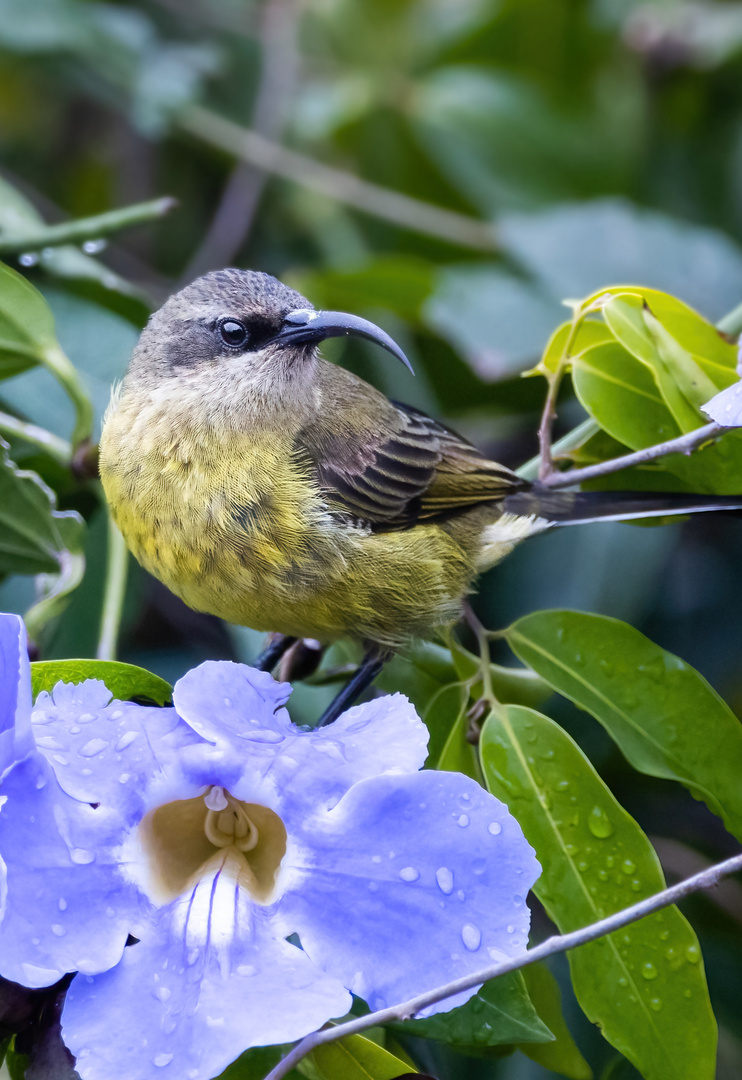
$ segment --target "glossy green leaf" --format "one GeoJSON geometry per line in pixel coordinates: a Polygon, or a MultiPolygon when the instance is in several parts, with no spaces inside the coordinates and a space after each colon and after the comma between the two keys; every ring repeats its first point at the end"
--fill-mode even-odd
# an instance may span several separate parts
{"type": "Polygon", "coordinates": [[[159,705],[169,704],[172,700],[172,687],[164,679],[138,666],[119,662],[87,659],[70,659],[66,660],[38,661],[31,664],[32,690],[34,698],[42,691],[52,691],[59,682],[76,684],[89,679],[98,679],[104,683],[114,698],[119,700],[148,699],[159,705]]]}
{"type": "Polygon", "coordinates": [[[476,728],[473,724],[466,707],[465,699],[455,722],[451,729],[436,765],[438,769],[454,772],[459,772],[481,782],[481,772],[479,768],[478,757],[472,737],[476,738],[476,728]]]}
{"type": "MultiPolygon", "coordinates": [[[[636,450],[678,437],[682,433],[664,402],[649,370],[619,344],[605,344],[589,349],[573,363],[573,382],[578,398],[590,414],[611,437],[632,450],[636,450]]],[[[659,459],[659,466],[682,480],[689,490],[700,493],[736,494],[742,491],[742,434],[733,430],[714,443],[694,452],[690,455],[672,454],[659,459]]]]}
{"type": "Polygon", "coordinates": [[[539,1015],[530,999],[522,972],[514,972],[484,984],[475,996],[463,1005],[449,1011],[438,1013],[428,1018],[408,1021],[395,1027],[402,1033],[442,1041],[460,1048],[494,1046],[513,1043],[534,1044],[551,1044],[554,1036],[539,1015]]]}
{"type": "Polygon", "coordinates": [[[528,993],[540,1017],[548,1026],[556,1038],[551,1042],[538,1044],[531,1042],[520,1044],[518,1049],[540,1065],[572,1080],[591,1080],[592,1070],[580,1052],[568,1028],[562,1012],[561,993],[558,983],[545,963],[535,963],[524,968],[522,972],[528,993]]]}
{"type": "Polygon", "coordinates": [[[448,650],[434,643],[420,642],[394,657],[385,667],[375,684],[387,693],[401,692],[408,697],[428,728],[430,734],[427,767],[435,767],[454,727],[467,706],[467,696],[458,678],[448,650]]]}
{"type": "Polygon", "coordinates": [[[47,305],[40,293],[22,276],[5,264],[0,263],[0,378],[7,378],[44,362],[49,352],[58,348],[54,328],[54,321],[47,305]]]}
{"type": "Polygon", "coordinates": [[[586,306],[596,302],[601,309],[603,298],[607,296],[614,297],[629,293],[642,299],[651,313],[667,330],[696,360],[718,387],[729,385],[736,377],[737,350],[734,343],[711,323],[691,307],[669,293],[646,287],[621,285],[604,288],[593,294],[584,301],[586,306]]]}
{"type": "Polygon", "coordinates": [[[624,293],[615,296],[603,306],[603,316],[618,341],[634,356],[650,369],[664,401],[683,433],[693,430],[703,421],[698,407],[716,393],[717,387],[690,355],[646,308],[644,299],[634,294],[624,293]]]}
{"type": "Polygon", "coordinates": [[[372,1041],[359,1035],[352,1035],[338,1041],[320,1046],[308,1055],[308,1060],[320,1080],[394,1080],[398,1077],[410,1073],[410,1066],[400,1059],[372,1041]]]}
{"type": "Polygon", "coordinates": [[[650,371],[619,344],[614,342],[598,345],[585,351],[573,364],[572,375],[575,391],[581,403],[593,418],[615,439],[632,449],[637,449],[674,438],[682,433],[666,405],[650,371]]]}
{"type": "Polygon", "coordinates": [[[704,678],[681,659],[659,647],[634,628],[621,621],[602,616],[568,611],[543,611],[526,616],[509,627],[506,638],[516,654],[541,674],[556,690],[593,714],[600,721],[634,767],[647,774],[679,781],[704,800],[738,838],[742,838],[742,724],[704,678]]]}
{"type": "MultiPolygon", "coordinates": [[[[509,804],[544,869],[533,890],[562,933],[586,925],[663,889],[664,881],[656,853],[638,825],[620,806],[575,742],[554,722],[535,711],[516,706],[502,706],[485,721],[480,744],[482,765],[489,790],[509,804]]],[[[568,954],[575,993],[586,1015],[601,1027],[606,1039],[632,1061],[646,1080],[714,1080],[717,1030],[708,997],[699,945],[691,927],[677,908],[670,908],[568,954]]]]}
{"type": "MultiPolygon", "coordinates": [[[[575,338],[569,351],[569,358],[573,359],[592,346],[613,341],[613,336],[609,328],[602,323],[595,320],[586,319],[580,323],[576,333],[575,338]]],[[[524,374],[534,374],[542,372],[555,372],[559,365],[569,338],[572,327],[572,322],[564,322],[550,337],[539,364],[532,371],[524,374]]]]}
{"type": "Polygon", "coordinates": [[[82,522],[75,512],[59,515],[56,525],[62,546],[59,553],[59,567],[56,573],[39,575],[36,580],[38,599],[25,613],[24,617],[30,640],[38,640],[43,627],[63,613],[70,599],[71,595],[81,582],[85,571],[85,530],[82,522]]]}
{"type": "Polygon", "coordinates": [[[77,513],[57,511],[55,495],[35,473],[19,469],[8,456],[8,444],[0,439],[0,573],[57,574],[66,559],[71,544],[80,549],[84,525],[77,513]]]}
{"type": "MultiPolygon", "coordinates": [[[[255,1047],[245,1052],[225,1070],[216,1080],[261,1080],[278,1064],[287,1049],[277,1046],[269,1047],[255,1047]]],[[[293,1069],[287,1074],[287,1080],[297,1080],[302,1075],[293,1069]]]]}

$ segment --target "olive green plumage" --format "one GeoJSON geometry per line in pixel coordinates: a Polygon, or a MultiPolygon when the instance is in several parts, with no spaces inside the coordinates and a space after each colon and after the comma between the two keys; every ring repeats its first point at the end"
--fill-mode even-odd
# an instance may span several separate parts
{"type": "MultiPolygon", "coordinates": [[[[227,269],[201,278],[174,296],[149,321],[106,416],[101,443],[100,474],[116,522],[137,560],[190,606],[257,629],[328,641],[345,635],[389,649],[456,619],[476,575],[502,558],[521,539],[554,523],[593,516],[581,501],[591,497],[540,491],[485,457],[458,435],[416,410],[390,402],[369,384],[318,356],[315,341],[337,333],[360,333],[401,354],[381,330],[351,316],[314,312],[306,299],[266,274],[227,269]]],[[[616,516],[613,494],[594,516],[616,516]]]]}

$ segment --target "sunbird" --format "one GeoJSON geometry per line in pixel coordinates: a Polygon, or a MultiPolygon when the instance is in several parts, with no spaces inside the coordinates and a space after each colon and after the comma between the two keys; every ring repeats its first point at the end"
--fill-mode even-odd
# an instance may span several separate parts
{"type": "MultiPolygon", "coordinates": [[[[114,520],[139,563],[193,608],[258,630],[327,643],[343,637],[362,642],[366,655],[359,672],[321,720],[328,723],[375,677],[384,659],[411,639],[428,637],[457,620],[477,576],[500,561],[521,540],[556,525],[741,508],[742,497],[551,491],[484,457],[471,443],[422,411],[390,400],[364,380],[319,355],[318,343],[333,336],[355,335],[371,340],[410,366],[398,345],[379,326],[347,313],[315,310],[306,298],[266,273],[227,268],[207,274],[175,294],[151,316],[107,412],[100,445],[100,474],[114,520]]],[[[265,667],[277,660],[281,646],[266,654],[265,667]]]]}

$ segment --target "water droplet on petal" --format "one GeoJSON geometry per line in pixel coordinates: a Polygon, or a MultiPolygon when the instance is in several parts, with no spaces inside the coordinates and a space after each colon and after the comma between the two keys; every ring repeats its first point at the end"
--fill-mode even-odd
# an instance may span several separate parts
{"type": "Polygon", "coordinates": [[[92,757],[97,755],[107,748],[110,745],[108,741],[100,738],[94,738],[85,743],[79,751],[80,755],[84,757],[92,757]]]}
{"type": "Polygon", "coordinates": [[[492,835],[499,835],[502,831],[502,825],[498,822],[491,822],[488,826],[488,832],[492,835]]]}
{"type": "Polygon", "coordinates": [[[398,872],[401,879],[410,883],[418,880],[420,876],[419,871],[414,867],[408,866],[403,868],[398,872]]]}
{"type": "Polygon", "coordinates": [[[450,895],[453,889],[453,873],[448,867],[441,867],[436,872],[436,881],[441,891],[446,895],[450,895]]]}
{"type": "Polygon", "coordinates": [[[122,751],[132,744],[139,736],[139,732],[135,730],[130,730],[122,735],[118,741],[117,741],[115,749],[118,751],[122,751]]]}
{"type": "Polygon", "coordinates": [[[174,1055],[171,1053],[162,1053],[153,1058],[153,1064],[157,1067],[164,1067],[170,1064],[174,1055]]]}
{"type": "Polygon", "coordinates": [[[468,814],[462,813],[457,820],[458,826],[463,828],[468,826],[470,821],[468,814]]]}
{"type": "Polygon", "coordinates": [[[92,713],[83,713],[77,716],[78,722],[84,724],[92,722],[96,719],[96,715],[92,713]]]}
{"type": "Polygon", "coordinates": [[[80,865],[85,865],[91,863],[95,860],[95,856],[93,852],[83,848],[72,848],[70,851],[70,857],[73,863],[80,865]]]}
{"type": "Polygon", "coordinates": [[[58,937],[64,936],[66,932],[64,927],[59,924],[51,924],[51,930],[54,935],[58,937]]]}
{"type": "Polygon", "coordinates": [[[249,977],[254,976],[257,972],[257,967],[253,965],[239,965],[236,970],[238,975],[242,977],[249,977]]]}
{"type": "Polygon", "coordinates": [[[59,764],[67,766],[69,762],[67,758],[61,755],[55,754],[52,759],[59,764]]]}
{"type": "Polygon", "coordinates": [[[278,732],[268,729],[261,729],[256,731],[252,731],[240,732],[240,736],[251,742],[269,744],[276,744],[284,741],[284,736],[278,732]]]}
{"type": "Polygon", "coordinates": [[[27,253],[22,253],[18,258],[18,263],[24,267],[31,267],[39,263],[39,253],[29,252],[27,253]]]}
{"type": "Polygon", "coordinates": [[[466,923],[462,928],[461,933],[461,937],[464,945],[469,951],[474,952],[479,949],[481,942],[481,932],[477,926],[471,923],[466,923]]]}
{"type": "Polygon", "coordinates": [[[66,899],[61,896],[58,900],[58,907],[60,911],[65,911],[68,906],[66,899]]]}
{"type": "Polygon", "coordinates": [[[379,854],[371,856],[371,861],[376,864],[378,864],[382,862],[382,858],[379,854]]]}
{"type": "Polygon", "coordinates": [[[122,710],[116,709],[109,714],[108,718],[111,720],[117,720],[121,718],[124,714],[122,710]]]}
{"type": "Polygon", "coordinates": [[[121,784],[125,784],[129,781],[130,777],[129,772],[120,774],[118,779],[121,784]]]}
{"type": "Polygon", "coordinates": [[[171,997],[172,993],[171,989],[167,987],[162,986],[155,989],[155,995],[161,1002],[165,1002],[171,997]]]}

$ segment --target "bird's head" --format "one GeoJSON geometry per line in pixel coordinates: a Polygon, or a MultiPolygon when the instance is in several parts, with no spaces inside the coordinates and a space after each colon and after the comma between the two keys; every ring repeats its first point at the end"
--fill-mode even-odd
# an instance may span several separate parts
{"type": "Polygon", "coordinates": [[[283,393],[298,393],[302,385],[309,385],[317,358],[317,345],[328,337],[353,335],[365,338],[385,348],[412,370],[403,352],[383,330],[365,319],[339,312],[316,310],[303,296],[266,273],[234,269],[227,269],[206,274],[175,294],[148,320],[130,364],[129,379],[153,386],[174,378],[186,383],[222,388],[224,393],[237,392],[278,397],[283,393]]]}

